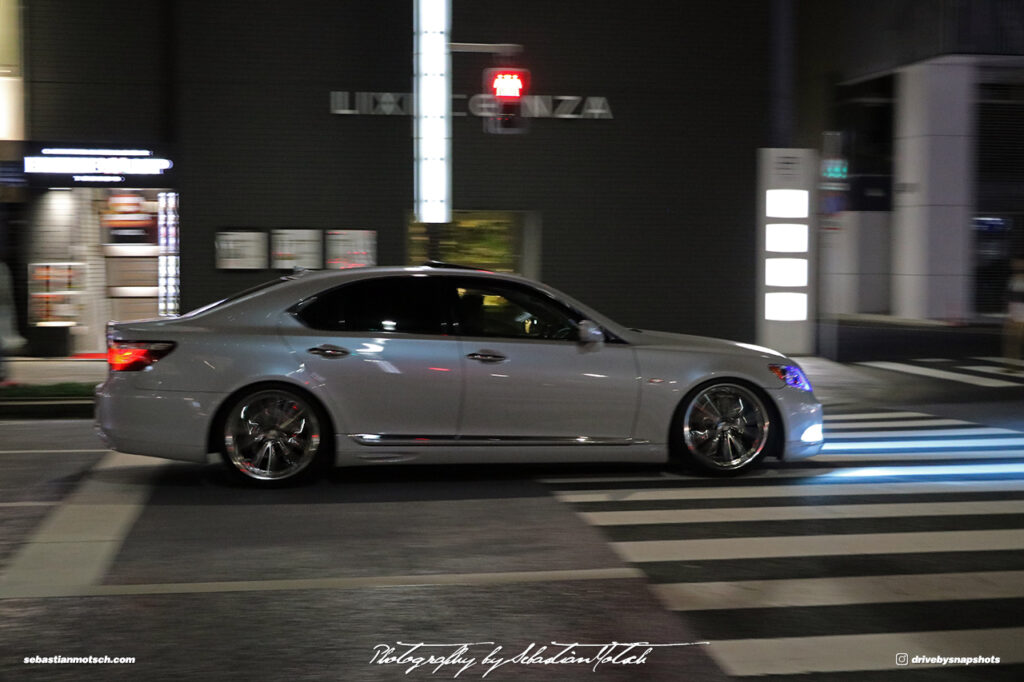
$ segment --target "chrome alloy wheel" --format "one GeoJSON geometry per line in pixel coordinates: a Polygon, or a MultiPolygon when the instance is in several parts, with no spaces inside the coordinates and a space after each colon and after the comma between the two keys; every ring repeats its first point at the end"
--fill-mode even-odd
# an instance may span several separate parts
{"type": "Polygon", "coordinates": [[[316,410],[301,397],[285,389],[267,389],[243,397],[234,407],[225,421],[224,432],[225,454],[230,463],[246,477],[262,481],[276,481],[291,478],[306,470],[315,459],[320,449],[321,439],[321,425],[316,410]]]}
{"type": "Polygon", "coordinates": [[[741,385],[728,383],[715,383],[704,388],[694,395],[687,407],[683,419],[683,437],[686,448],[696,463],[711,471],[737,471],[751,464],[761,456],[768,442],[770,426],[769,414],[762,402],[753,391],[741,385]]]}

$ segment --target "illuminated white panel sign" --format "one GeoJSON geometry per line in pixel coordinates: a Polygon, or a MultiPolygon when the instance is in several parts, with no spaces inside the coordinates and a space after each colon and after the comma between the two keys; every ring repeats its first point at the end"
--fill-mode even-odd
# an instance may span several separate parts
{"type": "Polygon", "coordinates": [[[775,321],[805,321],[808,317],[808,295],[804,293],[776,292],[765,293],[764,304],[765,312],[764,316],[766,320],[775,321]]]}
{"type": "Polygon", "coordinates": [[[22,77],[5,77],[0,74],[0,140],[23,140],[25,136],[24,103],[24,86],[22,77]]]}
{"type": "Polygon", "coordinates": [[[114,183],[123,182],[125,178],[119,175],[75,175],[72,179],[76,182],[105,182],[114,183]]]}
{"type": "Polygon", "coordinates": [[[225,231],[217,233],[215,242],[216,254],[216,268],[221,269],[263,269],[268,267],[268,236],[265,232],[251,231],[225,231]]]}
{"type": "Polygon", "coordinates": [[[90,156],[69,156],[32,156],[24,158],[24,173],[35,173],[81,175],[158,175],[171,168],[173,164],[170,160],[150,157],[90,156]]]}
{"type": "Polygon", "coordinates": [[[785,287],[806,287],[808,283],[808,263],[807,259],[787,258],[766,258],[765,263],[765,282],[766,286],[785,287]]]}
{"type": "Polygon", "coordinates": [[[323,267],[322,243],[323,239],[321,230],[295,229],[276,229],[271,231],[271,269],[291,269],[295,268],[314,269],[319,269],[323,267]]]}
{"type": "Polygon", "coordinates": [[[768,189],[766,193],[766,217],[771,218],[807,218],[809,214],[809,192],[805,190],[783,189],[768,189]]]}
{"type": "Polygon", "coordinates": [[[143,156],[150,157],[154,154],[149,150],[133,149],[98,149],[76,148],[45,148],[41,150],[42,155],[57,156],[115,156],[120,157],[127,156],[132,157],[143,156]]]}
{"type": "Polygon", "coordinates": [[[783,224],[768,224],[765,231],[766,241],[765,250],[769,252],[792,253],[806,253],[809,248],[808,226],[804,224],[783,224]]]}
{"type": "Polygon", "coordinates": [[[337,230],[326,232],[326,267],[330,269],[346,269],[374,265],[376,264],[376,232],[369,230],[337,230]]]}

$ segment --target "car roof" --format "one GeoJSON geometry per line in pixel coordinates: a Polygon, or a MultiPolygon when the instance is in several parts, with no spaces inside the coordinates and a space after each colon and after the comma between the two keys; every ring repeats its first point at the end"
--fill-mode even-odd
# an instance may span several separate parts
{"type": "Polygon", "coordinates": [[[370,266],[339,270],[315,270],[301,271],[284,277],[292,282],[288,289],[304,288],[308,285],[315,285],[318,291],[325,285],[335,283],[339,285],[348,282],[385,276],[408,276],[415,275],[465,277],[469,276],[520,282],[545,288],[543,284],[511,273],[498,272],[462,266],[442,265],[430,265],[418,266],[370,266]]]}

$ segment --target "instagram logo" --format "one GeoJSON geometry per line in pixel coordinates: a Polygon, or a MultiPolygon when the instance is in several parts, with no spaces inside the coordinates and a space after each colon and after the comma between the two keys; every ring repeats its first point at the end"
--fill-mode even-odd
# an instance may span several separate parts
{"type": "Polygon", "coordinates": [[[896,656],[896,666],[904,666],[908,665],[909,661],[908,654],[904,653],[898,653],[896,656]]]}

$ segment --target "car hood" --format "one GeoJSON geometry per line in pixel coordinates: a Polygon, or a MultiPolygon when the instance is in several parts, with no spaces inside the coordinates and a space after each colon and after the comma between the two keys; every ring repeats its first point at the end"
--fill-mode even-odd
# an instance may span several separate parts
{"type": "Polygon", "coordinates": [[[679,350],[701,352],[708,352],[774,358],[786,358],[783,354],[771,349],[750,344],[708,337],[656,331],[646,330],[631,330],[628,336],[628,342],[636,346],[650,349],[663,350],[679,350]]]}

